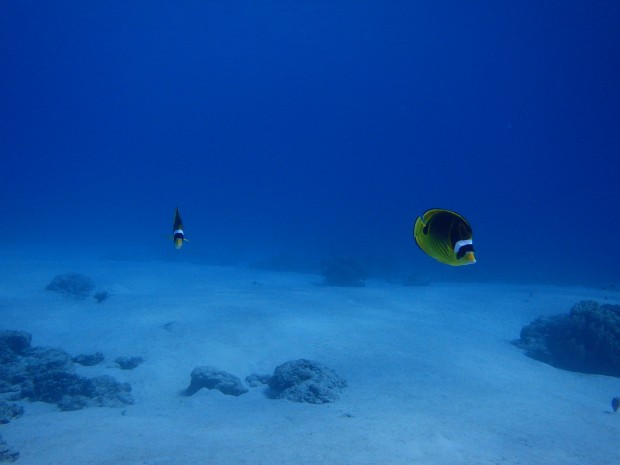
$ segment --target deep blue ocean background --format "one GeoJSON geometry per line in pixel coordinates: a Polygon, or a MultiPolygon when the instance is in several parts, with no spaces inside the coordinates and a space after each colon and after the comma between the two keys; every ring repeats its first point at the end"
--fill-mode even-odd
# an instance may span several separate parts
{"type": "Polygon", "coordinates": [[[361,1],[32,1],[0,2],[0,208],[2,219],[0,254],[48,257],[88,255],[103,258],[184,260],[211,263],[236,263],[313,270],[321,259],[343,254],[364,259],[375,276],[414,273],[421,278],[543,282],[605,286],[620,285],[620,1],[361,1]],[[436,262],[419,251],[410,235],[415,216],[432,207],[452,208],[471,220],[478,264],[454,269],[436,262]],[[174,208],[179,206],[190,242],[178,252],[169,240],[174,208]]]}

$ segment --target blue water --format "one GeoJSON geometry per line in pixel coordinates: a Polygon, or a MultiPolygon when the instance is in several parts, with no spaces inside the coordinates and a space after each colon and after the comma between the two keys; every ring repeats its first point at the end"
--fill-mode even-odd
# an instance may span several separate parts
{"type": "Polygon", "coordinates": [[[102,257],[150,258],[245,264],[281,256],[295,267],[313,266],[322,258],[343,254],[379,263],[377,274],[390,268],[446,279],[520,280],[603,285],[619,282],[620,182],[620,2],[608,1],[357,1],[324,2],[178,1],[44,2],[22,0],[0,3],[0,182],[1,240],[3,253],[37,250],[41,256],[93,250],[102,257]],[[468,218],[473,226],[478,264],[468,267],[450,268],[425,256],[411,239],[411,227],[417,214],[433,206],[454,209],[468,218]],[[179,252],[168,239],[175,206],[180,208],[190,242],[179,252]]]}

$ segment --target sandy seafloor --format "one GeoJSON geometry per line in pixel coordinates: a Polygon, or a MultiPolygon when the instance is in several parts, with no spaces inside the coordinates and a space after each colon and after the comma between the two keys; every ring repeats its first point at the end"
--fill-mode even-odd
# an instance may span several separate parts
{"type": "Polygon", "coordinates": [[[526,285],[433,283],[417,288],[371,279],[364,288],[324,287],[318,275],[263,271],[242,267],[221,267],[161,262],[11,260],[4,262],[0,287],[0,328],[29,331],[35,345],[60,347],[72,354],[103,352],[107,359],[97,367],[79,367],[79,373],[89,377],[105,373],[132,384],[135,404],[122,408],[94,408],[62,413],[54,404],[24,402],[25,415],[0,428],[4,441],[22,453],[17,465],[44,465],[289,464],[437,464],[606,465],[620,463],[620,414],[612,414],[610,399],[620,394],[620,378],[565,372],[528,358],[508,341],[518,338],[520,328],[538,316],[567,312],[575,302],[586,298],[618,304],[620,294],[599,289],[526,285]],[[332,368],[349,382],[339,402],[316,406],[267,398],[264,388],[255,388],[238,398],[203,389],[190,398],[179,394],[188,384],[192,368],[209,364],[243,378],[250,373],[271,373],[279,363],[298,358],[311,358],[332,368]],[[43,289],[54,275],[67,272],[86,273],[112,295],[100,305],[93,299],[77,301],[43,289]],[[121,355],[141,355],[146,361],[132,372],[115,368],[112,360],[121,355]]]}

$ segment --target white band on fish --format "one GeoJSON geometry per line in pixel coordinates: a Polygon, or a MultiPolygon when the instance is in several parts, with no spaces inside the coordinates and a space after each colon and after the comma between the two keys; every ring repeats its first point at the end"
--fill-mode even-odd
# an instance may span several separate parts
{"type": "Polygon", "coordinates": [[[465,246],[466,245],[472,245],[473,243],[474,242],[470,239],[468,240],[463,240],[457,241],[454,247],[454,253],[457,254],[461,247],[465,246]]]}
{"type": "Polygon", "coordinates": [[[184,233],[182,229],[178,229],[173,231],[173,235],[180,234],[182,234],[183,236],[184,233]]]}

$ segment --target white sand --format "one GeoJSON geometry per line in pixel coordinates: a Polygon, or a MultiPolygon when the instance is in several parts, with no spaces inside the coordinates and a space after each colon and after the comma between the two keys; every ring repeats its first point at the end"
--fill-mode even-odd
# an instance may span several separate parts
{"type": "Polygon", "coordinates": [[[11,261],[4,264],[0,292],[0,328],[25,330],[33,334],[33,345],[57,346],[73,354],[103,351],[107,360],[98,367],[80,367],[79,373],[90,376],[106,373],[132,384],[135,404],[124,408],[93,408],[61,413],[55,405],[25,402],[26,415],[0,427],[4,440],[21,453],[18,465],[220,464],[225,465],[360,464],[387,465],[436,464],[607,465],[620,463],[620,415],[611,413],[610,399],[620,394],[620,379],[566,372],[529,359],[509,343],[536,315],[566,313],[577,300],[609,298],[609,303],[618,303],[618,294],[594,289],[482,284],[433,284],[427,287],[407,287],[370,280],[365,288],[334,288],[317,286],[320,276],[161,262],[57,262],[11,261]],[[340,401],[322,406],[268,399],[259,387],[238,398],[203,389],[190,398],[178,395],[188,384],[190,371],[198,365],[212,365],[243,378],[252,372],[271,373],[278,364],[296,358],[311,358],[335,369],[349,383],[340,401]],[[100,304],[91,299],[76,301],[42,290],[54,275],[72,270],[92,276],[100,288],[110,290],[111,298],[100,304]],[[118,355],[142,355],[146,361],[133,371],[122,371],[112,365],[118,355]]]}

